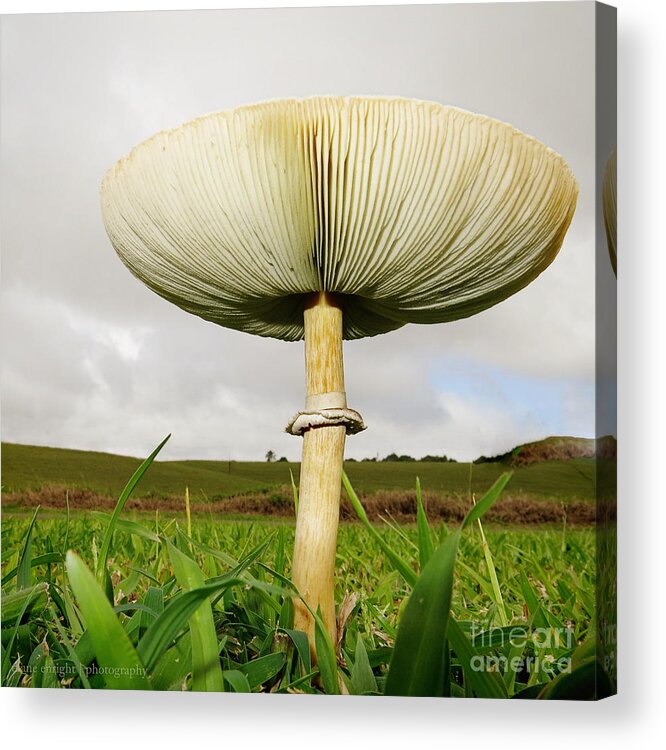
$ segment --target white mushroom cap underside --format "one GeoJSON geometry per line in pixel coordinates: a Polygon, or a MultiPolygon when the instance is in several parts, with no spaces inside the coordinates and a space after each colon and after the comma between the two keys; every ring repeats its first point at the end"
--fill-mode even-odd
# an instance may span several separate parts
{"type": "Polygon", "coordinates": [[[131,271],[154,291],[188,311],[226,327],[293,341],[303,337],[303,294],[321,291],[343,294],[344,336],[350,339],[386,332],[407,323],[436,323],[466,317],[494,305],[524,287],[549,265],[559,250],[575,209],[578,185],[562,156],[507,124],[449,106],[401,98],[315,97],[303,100],[277,100],[209,115],[159,134],[140,145],[108,172],[102,184],[102,209],[106,229],[117,252],[131,271]]]}

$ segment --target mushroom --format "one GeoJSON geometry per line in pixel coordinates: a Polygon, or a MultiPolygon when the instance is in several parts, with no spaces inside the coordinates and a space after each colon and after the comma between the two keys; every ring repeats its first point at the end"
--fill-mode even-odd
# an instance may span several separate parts
{"type": "Polygon", "coordinates": [[[617,224],[617,151],[613,147],[606,164],[602,184],[602,205],[607,242],[610,260],[614,272],[617,276],[617,251],[616,246],[617,224]]]}
{"type": "MultiPolygon", "coordinates": [[[[136,147],[104,176],[101,199],[104,223],[113,246],[130,271],[155,292],[189,312],[225,327],[290,341],[305,340],[306,407],[290,421],[287,431],[304,436],[292,579],[313,612],[320,608],[325,627],[335,641],[334,570],[345,437],[366,428],[359,413],[348,407],[343,374],[342,341],[385,333],[409,323],[431,324],[460,319],[488,309],[526,286],[555,259],[575,211],[577,184],[564,159],[548,147],[500,121],[442,104],[401,98],[325,96],[264,102],[208,115],[157,135],[136,147]]],[[[307,608],[296,599],[294,627],[307,632],[313,645],[314,622],[307,608]]]]}

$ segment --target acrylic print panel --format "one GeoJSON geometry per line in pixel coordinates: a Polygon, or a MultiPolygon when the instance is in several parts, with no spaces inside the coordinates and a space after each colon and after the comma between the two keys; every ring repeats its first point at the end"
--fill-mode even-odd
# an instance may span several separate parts
{"type": "Polygon", "coordinates": [[[614,10],[596,3],[539,3],[17,16],[2,18],[3,312],[2,409],[2,682],[3,686],[593,700],[615,692],[615,345],[614,10]]]}

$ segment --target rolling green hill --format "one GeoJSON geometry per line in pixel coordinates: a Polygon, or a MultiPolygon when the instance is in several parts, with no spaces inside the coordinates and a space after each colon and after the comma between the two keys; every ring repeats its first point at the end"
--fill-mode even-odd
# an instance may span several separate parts
{"type": "MultiPolygon", "coordinates": [[[[2,492],[18,492],[54,485],[91,490],[104,495],[117,496],[142,460],[135,458],[104,453],[2,443],[2,492]]],[[[144,477],[134,493],[134,497],[182,495],[187,485],[193,498],[201,500],[220,499],[242,494],[261,491],[290,484],[290,470],[298,481],[299,463],[237,462],[193,460],[179,461],[156,461],[144,477]]],[[[382,490],[412,490],[417,476],[425,490],[449,496],[464,495],[468,492],[471,472],[472,490],[477,493],[484,491],[508,467],[502,462],[478,464],[425,462],[345,462],[345,470],[357,491],[366,495],[382,490]]],[[[546,499],[594,501],[594,461],[588,458],[544,461],[516,467],[507,494],[525,494],[546,499]]]]}

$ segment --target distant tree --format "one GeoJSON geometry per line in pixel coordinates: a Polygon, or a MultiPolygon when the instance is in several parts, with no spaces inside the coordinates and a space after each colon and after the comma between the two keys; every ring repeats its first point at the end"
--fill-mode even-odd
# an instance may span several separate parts
{"type": "Polygon", "coordinates": [[[510,460],[513,454],[513,451],[509,451],[509,452],[490,457],[483,455],[479,457],[473,461],[474,464],[493,463],[504,463],[510,460]]]}
{"type": "Polygon", "coordinates": [[[265,458],[267,462],[274,462],[276,458],[276,454],[271,450],[270,450],[265,454],[265,458]]]}
{"type": "Polygon", "coordinates": [[[416,460],[412,457],[404,454],[402,455],[397,455],[396,453],[392,453],[388,455],[382,460],[385,462],[412,462],[416,460]]]}
{"type": "Polygon", "coordinates": [[[437,456],[439,455],[429,455],[431,454],[425,456],[420,459],[423,462],[449,462],[456,463],[455,459],[450,458],[445,455],[437,456]]]}
{"type": "Polygon", "coordinates": [[[354,458],[345,458],[345,461],[348,462],[355,462],[358,461],[354,458]]]}
{"type": "Polygon", "coordinates": [[[378,458],[374,457],[368,457],[362,459],[362,462],[376,462],[378,458]]]}
{"type": "Polygon", "coordinates": [[[279,462],[287,462],[288,460],[285,456],[281,456],[283,457],[280,457],[279,462]]]}

